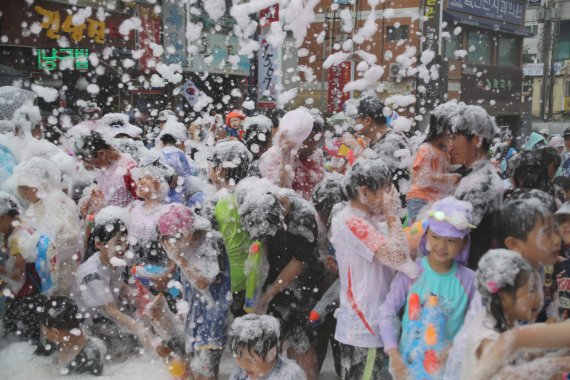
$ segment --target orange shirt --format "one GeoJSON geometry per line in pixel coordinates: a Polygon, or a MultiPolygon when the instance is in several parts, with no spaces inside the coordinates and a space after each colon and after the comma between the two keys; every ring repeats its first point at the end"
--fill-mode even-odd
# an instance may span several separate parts
{"type": "Polygon", "coordinates": [[[429,202],[433,202],[452,194],[455,186],[451,178],[448,174],[451,174],[451,166],[448,153],[439,150],[429,143],[423,143],[419,148],[416,154],[412,168],[413,177],[412,181],[412,185],[406,197],[408,199],[421,199],[429,202]]]}

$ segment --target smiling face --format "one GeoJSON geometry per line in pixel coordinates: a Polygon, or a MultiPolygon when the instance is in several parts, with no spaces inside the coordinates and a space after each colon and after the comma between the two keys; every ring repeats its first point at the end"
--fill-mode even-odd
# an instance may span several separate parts
{"type": "Polygon", "coordinates": [[[434,261],[440,264],[449,265],[461,251],[465,243],[465,239],[461,238],[451,238],[438,235],[431,230],[428,229],[427,234],[427,248],[429,252],[429,259],[434,261]]]}

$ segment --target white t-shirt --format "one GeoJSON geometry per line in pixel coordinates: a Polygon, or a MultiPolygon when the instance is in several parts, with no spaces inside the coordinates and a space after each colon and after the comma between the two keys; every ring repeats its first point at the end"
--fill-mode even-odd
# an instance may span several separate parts
{"type": "Polygon", "coordinates": [[[331,230],[331,241],[336,251],[341,288],[340,293],[340,304],[335,315],[337,319],[335,338],[341,343],[357,347],[372,348],[384,347],[379,330],[380,309],[385,300],[390,288],[390,284],[395,275],[395,271],[384,265],[374,257],[374,253],[363,244],[350,230],[345,222],[348,218],[356,216],[367,220],[374,225],[383,233],[387,234],[387,227],[385,222],[376,223],[377,221],[371,220],[371,216],[348,205],[333,218],[331,230]]]}
{"type": "Polygon", "coordinates": [[[91,318],[99,317],[104,315],[101,307],[110,303],[117,303],[119,298],[119,294],[123,284],[123,275],[124,267],[109,268],[101,263],[100,256],[100,252],[97,252],[86,261],[80,265],[77,271],[76,278],[77,291],[75,292],[77,301],[81,308],[90,314],[91,318]]]}

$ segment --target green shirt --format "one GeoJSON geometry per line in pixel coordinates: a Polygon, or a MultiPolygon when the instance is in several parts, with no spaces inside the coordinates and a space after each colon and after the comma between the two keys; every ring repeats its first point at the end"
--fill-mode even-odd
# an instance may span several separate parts
{"type": "Polygon", "coordinates": [[[220,198],[216,204],[214,214],[224,241],[225,247],[228,255],[230,266],[231,290],[234,292],[245,291],[246,277],[244,271],[244,264],[248,256],[248,251],[252,242],[246,232],[242,229],[238,213],[238,206],[236,197],[233,193],[230,193],[220,198]]]}

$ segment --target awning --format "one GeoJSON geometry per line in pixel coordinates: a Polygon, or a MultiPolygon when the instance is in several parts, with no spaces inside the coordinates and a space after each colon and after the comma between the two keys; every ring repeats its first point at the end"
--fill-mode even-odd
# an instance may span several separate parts
{"type": "Polygon", "coordinates": [[[526,37],[530,37],[534,36],[532,32],[527,31],[524,26],[510,24],[501,21],[484,18],[451,10],[444,10],[443,19],[448,22],[456,22],[462,24],[470,25],[488,29],[495,31],[526,37]]]}

